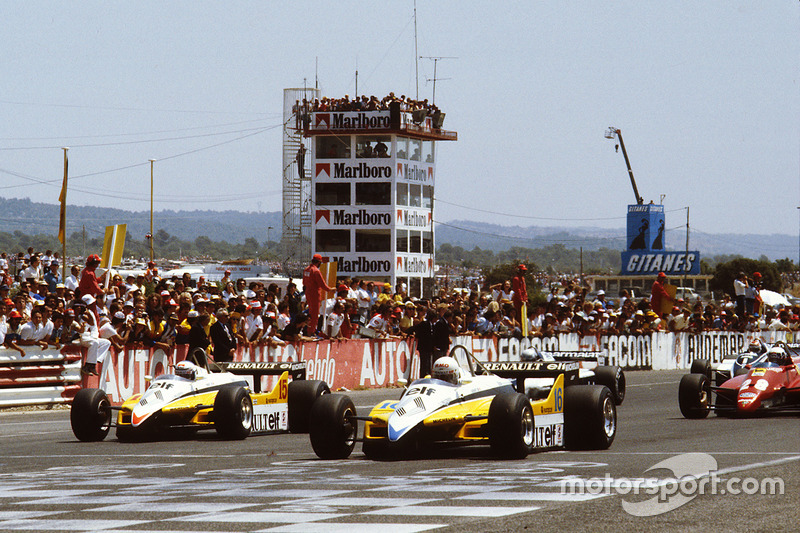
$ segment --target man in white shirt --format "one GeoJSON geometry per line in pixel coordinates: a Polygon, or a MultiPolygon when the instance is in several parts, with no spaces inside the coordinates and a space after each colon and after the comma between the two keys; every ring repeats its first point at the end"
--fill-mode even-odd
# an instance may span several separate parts
{"type": "Polygon", "coordinates": [[[254,301],[250,307],[250,312],[245,319],[245,337],[248,342],[255,343],[259,341],[264,329],[263,319],[261,315],[262,307],[260,301],[254,301]]]}
{"type": "Polygon", "coordinates": [[[38,281],[41,277],[40,261],[37,255],[33,255],[30,259],[30,263],[28,267],[22,270],[19,277],[23,280],[34,279],[38,281]]]}
{"type": "Polygon", "coordinates": [[[71,272],[64,282],[64,285],[67,290],[74,291],[78,288],[79,284],[79,280],[80,268],[76,265],[72,265],[70,272],[71,272]]]}
{"type": "Polygon", "coordinates": [[[47,348],[48,344],[46,337],[46,331],[42,319],[41,310],[36,307],[34,307],[31,312],[31,320],[20,328],[20,338],[19,345],[38,345],[42,348],[47,348]]]}

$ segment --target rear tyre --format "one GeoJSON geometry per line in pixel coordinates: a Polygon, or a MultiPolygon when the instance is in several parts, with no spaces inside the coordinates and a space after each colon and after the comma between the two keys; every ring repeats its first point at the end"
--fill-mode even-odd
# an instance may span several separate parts
{"type": "Polygon", "coordinates": [[[610,447],[614,440],[617,430],[617,417],[616,406],[613,395],[607,387],[600,385],[574,385],[564,389],[565,446],[569,449],[577,450],[582,449],[606,449],[610,447]]]}
{"type": "Polygon", "coordinates": [[[711,379],[711,364],[709,359],[696,359],[692,361],[690,369],[690,374],[702,374],[711,379]]]}
{"type": "Polygon", "coordinates": [[[626,392],[626,379],[623,370],[616,366],[598,366],[594,371],[596,384],[606,386],[611,392],[616,405],[621,405],[624,400],[626,392]]]}
{"type": "Polygon", "coordinates": [[[679,386],[679,404],[680,410],[684,417],[690,419],[699,419],[708,417],[711,393],[709,378],[705,374],[693,373],[682,376],[679,386]]]}
{"type": "Polygon", "coordinates": [[[338,394],[327,394],[320,397],[311,407],[309,435],[313,450],[320,459],[343,459],[349,457],[354,448],[358,429],[355,406],[349,396],[338,394]]]}
{"type": "Polygon", "coordinates": [[[220,437],[230,440],[243,440],[252,432],[253,416],[253,405],[249,392],[243,387],[224,387],[217,393],[214,404],[213,412],[214,426],[220,437]]]}
{"type": "Polygon", "coordinates": [[[488,429],[490,445],[494,453],[506,459],[518,459],[525,458],[531,451],[533,445],[534,431],[534,421],[530,402],[525,395],[517,393],[505,393],[495,396],[490,405],[488,417],[488,429]]]}
{"type": "Polygon", "coordinates": [[[74,396],[70,414],[70,420],[73,433],[82,442],[102,441],[109,432],[111,424],[111,414],[110,403],[105,392],[99,389],[82,389],[74,396]]]}
{"type": "Polygon", "coordinates": [[[324,381],[316,380],[298,380],[289,382],[288,389],[288,417],[289,431],[293,433],[307,433],[309,430],[309,418],[312,407],[316,400],[324,394],[330,394],[330,390],[328,386],[324,381]]]}

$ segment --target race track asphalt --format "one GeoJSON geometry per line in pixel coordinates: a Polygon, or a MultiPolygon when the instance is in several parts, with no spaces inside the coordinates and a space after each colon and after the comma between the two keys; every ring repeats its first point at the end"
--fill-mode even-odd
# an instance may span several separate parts
{"type": "MultiPolygon", "coordinates": [[[[628,372],[628,395],[619,410],[619,434],[607,451],[537,453],[517,462],[494,459],[486,446],[434,452],[420,460],[376,462],[365,459],[358,444],[350,460],[321,461],[313,453],[307,435],[288,434],[257,436],[233,442],[219,440],[213,432],[202,432],[188,440],[120,444],[112,434],[102,443],[80,443],[71,435],[68,410],[0,411],[0,531],[183,531],[358,532],[473,531],[795,531],[800,520],[800,425],[796,416],[737,419],[716,418],[685,420],[678,411],[677,390],[681,372],[628,372]],[[703,471],[713,475],[684,478],[683,488],[671,483],[670,477],[703,471]],[[567,483],[584,490],[569,490],[567,483]]],[[[361,415],[381,399],[399,397],[399,389],[350,392],[361,415]]]]}

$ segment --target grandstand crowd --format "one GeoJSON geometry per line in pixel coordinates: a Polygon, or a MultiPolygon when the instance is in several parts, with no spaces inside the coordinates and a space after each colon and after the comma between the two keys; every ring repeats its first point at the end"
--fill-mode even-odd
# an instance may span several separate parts
{"type": "Polygon", "coordinates": [[[421,321],[441,322],[450,335],[549,337],[558,333],[643,335],[654,331],[697,332],[712,330],[756,331],[761,330],[795,331],[800,329],[800,306],[772,308],[753,301],[744,306],[726,294],[721,302],[673,300],[665,312],[663,299],[658,301],[656,283],[651,295],[634,299],[625,292],[610,300],[601,290],[591,296],[574,277],[562,277],[550,290],[545,302],[522,313],[520,291],[524,291],[525,267],[520,264],[517,277],[481,290],[441,290],[429,299],[408,298],[406,284],[395,285],[361,279],[341,279],[334,288],[336,296],[322,301],[316,329],[310,331],[306,295],[291,281],[284,287],[231,279],[229,270],[220,281],[208,282],[202,277],[195,280],[188,274],[163,279],[152,261],[140,275],[97,274],[100,258],[93,254],[81,265],[71,264],[66,279],[62,279],[62,261],[58,253],[29,251],[11,256],[0,252],[0,344],[23,354],[32,347],[56,347],[73,342],[88,345],[100,339],[118,347],[131,342],[170,350],[176,343],[206,350],[218,361],[230,360],[236,347],[258,345],[276,346],[301,340],[336,339],[366,337],[403,337],[415,334],[421,321]]]}

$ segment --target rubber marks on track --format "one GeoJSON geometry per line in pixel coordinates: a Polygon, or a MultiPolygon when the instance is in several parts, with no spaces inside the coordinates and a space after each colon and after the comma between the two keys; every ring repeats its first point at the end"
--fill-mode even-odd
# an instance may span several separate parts
{"type": "Polygon", "coordinates": [[[0,474],[0,531],[105,531],[121,533],[128,531],[177,531],[194,532],[228,530],[248,532],[349,533],[374,532],[379,529],[403,533],[415,533],[450,526],[466,526],[470,521],[534,512],[564,503],[585,501],[603,496],[561,494],[559,481],[595,471],[604,463],[555,461],[543,462],[483,463],[479,465],[423,470],[411,475],[362,477],[343,463],[312,461],[281,461],[264,468],[200,471],[192,475],[165,476],[176,464],[164,465],[99,467],[83,470],[78,466],[65,478],[53,469],[24,473],[0,474]]]}

